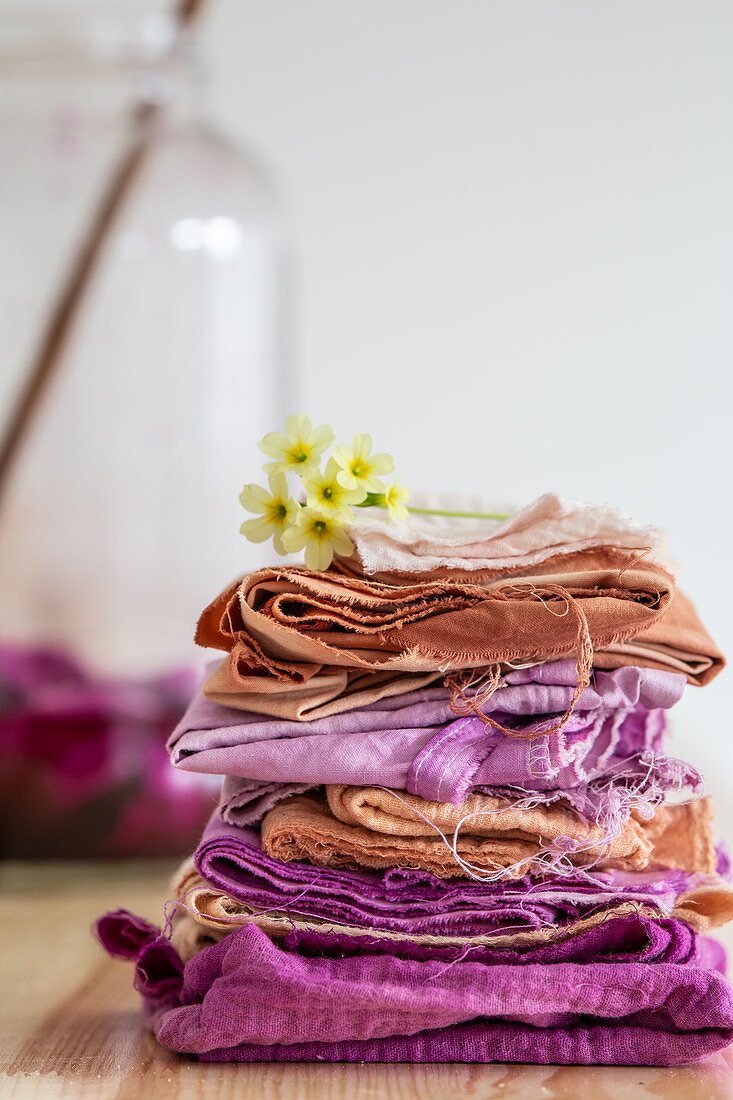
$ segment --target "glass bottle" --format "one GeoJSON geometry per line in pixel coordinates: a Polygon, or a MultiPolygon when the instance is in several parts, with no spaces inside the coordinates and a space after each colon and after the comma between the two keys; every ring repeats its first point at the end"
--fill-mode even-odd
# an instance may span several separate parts
{"type": "Polygon", "coordinates": [[[271,186],[259,169],[202,121],[190,79],[191,51],[162,12],[134,24],[125,8],[115,25],[106,6],[101,24],[60,20],[55,33],[46,20],[5,50],[0,141],[5,163],[0,233],[16,263],[7,265],[0,289],[0,336],[9,362],[27,363],[41,318],[54,308],[54,295],[89,226],[89,213],[128,145],[142,138],[145,148],[100,251],[95,269],[0,506],[0,574],[3,591],[2,636],[58,644],[104,672],[144,674],[169,667],[192,654],[191,636],[197,615],[226,579],[251,567],[258,552],[237,533],[243,514],[236,498],[254,457],[253,441],[280,422],[285,370],[283,334],[286,249],[281,215],[271,186]]]}
{"type": "Polygon", "coordinates": [[[30,9],[25,0],[5,12],[0,34],[0,330],[0,432],[9,430],[17,401],[51,320],[57,319],[81,256],[95,255],[32,418],[26,421],[0,502],[0,855],[182,854],[191,848],[212,805],[211,786],[168,766],[164,741],[194,686],[204,657],[191,641],[197,616],[227,580],[259,564],[261,551],[237,533],[244,514],[236,498],[255,461],[254,442],[284,419],[287,243],[274,188],[256,164],[217,134],[203,119],[191,75],[193,48],[168,15],[150,3],[52,3],[30,9]],[[116,197],[102,233],[100,215],[112,195],[116,197]]]}

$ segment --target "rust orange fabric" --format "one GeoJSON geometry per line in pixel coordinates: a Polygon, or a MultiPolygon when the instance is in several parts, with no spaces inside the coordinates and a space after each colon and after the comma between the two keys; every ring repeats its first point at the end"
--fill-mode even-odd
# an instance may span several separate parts
{"type": "Polygon", "coordinates": [[[303,721],[359,706],[388,695],[406,692],[461,670],[485,668],[506,662],[550,659],[578,653],[580,623],[593,650],[603,649],[640,634],[662,619],[673,598],[674,579],[659,566],[616,551],[593,551],[547,560],[534,570],[481,581],[425,580],[412,584],[390,585],[333,572],[319,573],[296,567],[262,569],[225,590],[202,614],[195,637],[199,645],[228,651],[228,657],[206,682],[205,695],[221,704],[303,721]]]}

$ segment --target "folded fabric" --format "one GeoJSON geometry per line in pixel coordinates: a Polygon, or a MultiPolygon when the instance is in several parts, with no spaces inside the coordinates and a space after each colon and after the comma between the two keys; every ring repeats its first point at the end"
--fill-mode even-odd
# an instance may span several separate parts
{"type": "Polygon", "coordinates": [[[392,868],[381,873],[317,867],[296,861],[285,864],[263,852],[259,831],[230,827],[214,813],[194,857],[195,870],[211,886],[257,910],[271,909],[343,924],[412,934],[477,936],[566,925],[585,916],[625,902],[636,902],[668,915],[682,903],[699,928],[714,928],[733,917],[733,888],[717,874],[703,875],[680,871],[648,872],[594,871],[585,875],[537,880],[528,877],[512,882],[478,883],[468,879],[440,879],[428,873],[392,868]]]}
{"type": "Polygon", "coordinates": [[[399,958],[416,960],[439,959],[450,964],[466,959],[487,964],[525,965],[531,963],[568,961],[588,964],[603,961],[670,962],[676,963],[699,962],[698,944],[704,943],[685,922],[638,912],[612,913],[603,920],[574,927],[572,934],[561,938],[518,945],[472,940],[445,942],[399,938],[393,935],[355,934],[346,929],[297,924],[286,931],[277,928],[273,931],[259,919],[211,928],[183,910],[177,912],[171,922],[170,942],[184,963],[206,948],[248,923],[254,924],[271,939],[290,950],[306,956],[342,957],[364,954],[388,954],[399,958]]]}
{"type": "MultiPolygon", "coordinates": [[[[634,902],[621,902],[560,926],[548,925],[524,931],[479,936],[415,934],[340,924],[334,921],[300,917],[293,913],[271,909],[264,911],[256,910],[208,884],[196,873],[192,860],[186,860],[178,870],[171,886],[171,894],[177,905],[170,919],[171,941],[183,962],[243,924],[254,923],[271,938],[303,949],[303,945],[314,941],[322,947],[320,938],[325,932],[331,937],[328,942],[344,952],[349,941],[363,949],[386,949],[385,944],[408,950],[424,947],[457,948],[461,951],[468,947],[481,946],[522,948],[528,951],[543,944],[574,940],[600,925],[614,922],[618,929],[621,917],[655,918],[653,928],[661,927],[666,919],[659,908],[634,902]]],[[[681,900],[671,912],[681,928],[701,930],[699,915],[681,900]]],[[[627,921],[623,928],[642,927],[627,921]]],[[[680,957],[666,961],[683,961],[680,957]]]]}
{"type": "MultiPolygon", "coordinates": [[[[508,737],[474,717],[456,719],[444,688],[427,688],[345,713],[304,722],[278,720],[219,706],[199,694],[167,742],[172,762],[183,769],[282,783],[377,783],[448,801],[462,801],[474,786],[530,786],[535,789],[574,787],[624,767],[634,754],[661,749],[665,720],[663,712],[680,700],[685,683],[680,675],[626,667],[614,672],[594,672],[565,727],[550,737],[508,737]]],[[[509,672],[483,709],[500,723],[528,734],[552,727],[570,705],[578,678],[574,663],[565,659],[509,672]]]]}
{"type": "Polygon", "coordinates": [[[682,673],[690,684],[703,686],[715,677],[725,665],[725,658],[702,624],[692,603],[682,592],[676,590],[668,610],[662,618],[631,639],[622,639],[596,652],[594,657],[595,667],[606,668],[640,665],[651,668],[682,673]]]}
{"type": "Polygon", "coordinates": [[[201,614],[196,633],[197,644],[229,651],[229,656],[208,679],[204,693],[217,703],[304,721],[360,706],[387,695],[403,693],[456,670],[481,669],[510,662],[549,659],[584,652],[586,662],[591,651],[639,633],[663,616],[672,598],[674,579],[659,566],[610,549],[576,554],[558,564],[552,558],[520,577],[471,584],[425,580],[415,584],[396,586],[292,567],[262,569],[227,589],[201,614]]]}
{"type": "Polygon", "coordinates": [[[675,869],[712,874],[717,862],[712,836],[712,806],[708,798],[686,804],[659,807],[650,822],[626,824],[612,844],[599,847],[591,843],[597,829],[558,806],[519,809],[477,794],[458,807],[445,803],[432,803],[414,796],[370,788],[359,806],[360,789],[329,787],[328,805],[312,796],[294,796],[272,808],[262,821],[262,843],[265,853],[284,862],[303,859],[318,867],[381,869],[396,866],[426,871],[440,878],[470,876],[507,880],[532,875],[569,873],[570,869],[586,866],[631,871],[650,869],[675,869]],[[491,809],[469,822],[449,840],[441,831],[456,829],[464,816],[482,805],[491,809]],[[347,823],[333,814],[334,807],[349,821],[366,820],[382,828],[347,823]],[[416,818],[419,811],[435,825],[416,818]],[[339,795],[345,789],[346,800],[339,795]]]}
{"type": "MultiPolygon", "coordinates": [[[[549,805],[561,801],[583,818],[600,826],[605,836],[611,837],[634,814],[643,818],[653,813],[653,808],[671,792],[688,790],[693,797],[699,797],[705,788],[701,774],[682,761],[649,752],[635,755],[620,763],[617,770],[575,787],[546,790],[535,790],[511,785],[477,784],[469,788],[464,797],[472,793],[482,794],[524,805],[549,805]]],[[[291,795],[322,791],[322,785],[314,783],[277,783],[226,776],[221,789],[218,811],[223,820],[234,825],[244,826],[258,824],[270,809],[291,795]]]]}
{"type": "Polygon", "coordinates": [[[169,942],[152,934],[133,955],[129,939],[142,938],[140,924],[117,951],[114,925],[125,922],[126,913],[104,917],[97,931],[111,953],[136,958],[136,984],[145,999],[147,1020],[164,1047],[217,1060],[280,1060],[283,1047],[296,1047],[300,1059],[328,1058],[348,1061],[359,1052],[389,1060],[410,1057],[487,1061],[500,1059],[549,1062],[673,1064],[696,1059],[729,1043],[733,1037],[732,993],[719,972],[725,964],[721,947],[709,940],[695,944],[695,962],[596,961],[591,969],[583,963],[561,961],[514,964],[433,958],[399,958],[389,954],[356,954],[335,958],[307,955],[278,947],[254,925],[243,926],[183,965],[169,942]],[[413,1044],[394,1045],[397,1038],[414,1039],[413,1044]],[[382,1039],[378,1047],[364,1047],[382,1039]]]}
{"type": "Polygon", "coordinates": [[[420,845],[426,836],[432,843],[436,833],[466,834],[472,837],[546,848],[572,860],[631,870],[654,866],[706,872],[713,872],[718,864],[712,834],[712,801],[707,798],[681,805],[659,805],[647,821],[634,816],[620,826],[616,834],[608,838],[599,826],[587,822],[564,804],[518,806],[511,801],[482,794],[473,795],[458,805],[424,799],[408,793],[367,786],[326,785],[325,791],[329,809],[339,821],[387,836],[415,838],[420,845]]]}
{"type": "Polygon", "coordinates": [[[664,553],[664,538],[660,531],[640,524],[615,509],[575,500],[548,493],[518,511],[511,508],[491,506],[477,499],[456,502],[455,496],[415,497],[413,503],[422,507],[479,512],[514,512],[508,520],[481,520],[451,516],[428,516],[410,513],[406,519],[385,524],[383,509],[359,509],[349,524],[349,533],[355,548],[355,558],[364,573],[386,580],[390,575],[431,573],[449,570],[503,571],[535,565],[550,557],[590,549],[611,547],[632,549],[640,553],[651,553],[658,561],[664,553]]]}

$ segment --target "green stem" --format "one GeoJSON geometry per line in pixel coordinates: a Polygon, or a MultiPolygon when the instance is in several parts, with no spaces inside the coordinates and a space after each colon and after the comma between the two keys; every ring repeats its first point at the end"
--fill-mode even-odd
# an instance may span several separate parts
{"type": "Polygon", "coordinates": [[[428,509],[406,505],[409,512],[418,514],[454,517],[498,520],[507,520],[511,518],[511,514],[472,512],[463,511],[428,509]]]}
{"type": "MultiPolygon", "coordinates": [[[[505,520],[511,518],[510,514],[474,512],[420,508],[407,505],[407,510],[412,513],[426,515],[431,515],[462,518],[505,520]]],[[[368,493],[364,501],[354,507],[375,507],[388,508],[385,497],[383,493],[368,493]]]]}

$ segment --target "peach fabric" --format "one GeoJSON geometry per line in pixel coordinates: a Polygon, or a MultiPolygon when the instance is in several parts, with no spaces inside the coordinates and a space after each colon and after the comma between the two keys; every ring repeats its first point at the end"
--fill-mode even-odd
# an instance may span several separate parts
{"type": "Polygon", "coordinates": [[[262,821],[262,847],[268,855],[281,861],[304,860],[321,867],[382,869],[395,866],[427,871],[441,878],[470,877],[454,857],[450,843],[413,812],[418,809],[450,838],[462,817],[478,808],[486,809],[485,815],[466,824],[455,840],[457,853],[476,873],[505,880],[557,872],[557,857],[563,852],[566,864],[619,870],[672,869],[712,873],[717,864],[712,835],[712,805],[708,798],[684,805],[660,807],[650,822],[630,822],[615,841],[605,846],[592,846],[593,827],[558,804],[519,810],[507,801],[499,814],[500,800],[476,794],[458,806],[434,802],[377,788],[346,788],[360,793],[349,801],[341,787],[330,788],[329,804],[308,796],[297,796],[279,803],[262,821]],[[352,823],[344,822],[333,813],[334,804],[352,823]],[[379,831],[361,823],[365,820],[380,826],[379,831]]]}
{"type": "Polygon", "coordinates": [[[608,647],[642,632],[661,618],[669,607],[674,587],[672,577],[659,566],[616,551],[591,551],[546,561],[527,574],[469,583],[427,580],[394,586],[332,572],[320,573],[300,568],[262,569],[227,589],[203,612],[196,631],[197,644],[229,651],[229,656],[207,681],[204,691],[208,698],[227,706],[304,721],[349,709],[392,694],[400,694],[442,678],[452,671],[485,668],[515,661],[536,661],[578,653],[582,632],[593,649],[608,647]]]}

